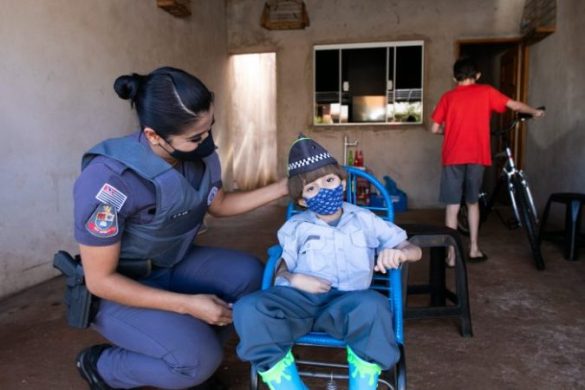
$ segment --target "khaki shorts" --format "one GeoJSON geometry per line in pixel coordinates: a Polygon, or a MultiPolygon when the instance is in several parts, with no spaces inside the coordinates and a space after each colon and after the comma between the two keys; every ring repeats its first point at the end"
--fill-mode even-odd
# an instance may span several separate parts
{"type": "Polygon", "coordinates": [[[443,167],[441,177],[439,201],[448,204],[460,204],[464,193],[465,195],[465,203],[477,203],[483,180],[483,175],[485,168],[483,165],[475,164],[461,164],[459,165],[448,165],[443,167]]]}

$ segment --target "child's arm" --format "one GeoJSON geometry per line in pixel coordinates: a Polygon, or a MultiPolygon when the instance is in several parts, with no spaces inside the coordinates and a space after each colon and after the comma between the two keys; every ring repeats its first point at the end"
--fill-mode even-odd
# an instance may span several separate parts
{"type": "Polygon", "coordinates": [[[422,256],[422,252],[420,248],[405,240],[395,248],[391,248],[383,249],[378,256],[374,270],[385,274],[388,268],[398,268],[400,264],[409,261],[418,261],[422,256]]]}
{"type": "Polygon", "coordinates": [[[534,108],[522,102],[513,100],[509,100],[506,104],[507,107],[512,110],[518,112],[529,114],[534,116],[535,117],[540,117],[544,116],[544,110],[534,108]]]}
{"type": "Polygon", "coordinates": [[[331,283],[324,279],[317,277],[300,273],[291,273],[288,269],[285,262],[283,260],[277,270],[276,276],[286,279],[290,284],[290,286],[310,293],[324,293],[329,291],[331,287],[331,283]]]}

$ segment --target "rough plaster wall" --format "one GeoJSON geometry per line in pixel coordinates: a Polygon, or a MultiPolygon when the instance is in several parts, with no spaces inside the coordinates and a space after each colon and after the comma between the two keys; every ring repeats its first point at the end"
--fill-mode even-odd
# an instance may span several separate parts
{"type": "MultiPolygon", "coordinates": [[[[556,32],[530,47],[530,71],[529,102],[533,104],[545,104],[547,109],[546,115],[542,120],[533,122],[530,126],[527,135],[526,169],[534,181],[534,194],[541,209],[550,194],[554,192],[585,192],[585,111],[583,107],[585,103],[585,75],[584,71],[585,57],[584,45],[585,41],[585,3],[581,0],[563,0],[557,2],[557,23],[556,32]]],[[[563,215],[564,210],[557,205],[557,216],[563,215]]]]}
{"type": "MultiPolygon", "coordinates": [[[[225,3],[221,1],[192,0],[194,15],[186,19],[178,19],[157,8],[155,1],[84,0],[76,1],[54,0],[48,1],[21,0],[4,2],[0,8],[0,117],[1,141],[0,199],[4,211],[0,220],[0,297],[57,275],[51,264],[53,253],[60,249],[76,252],[72,231],[72,185],[79,171],[81,154],[100,139],[130,133],[136,126],[135,116],[127,101],[119,100],[111,87],[116,76],[131,72],[144,73],[164,64],[181,67],[199,76],[216,94],[218,106],[226,106],[227,78],[227,55],[225,31],[225,3]]],[[[227,142],[224,129],[227,118],[226,112],[218,109],[216,114],[218,143],[227,142]]]]}
{"type": "Polygon", "coordinates": [[[359,140],[359,148],[364,150],[366,164],[379,176],[390,174],[409,195],[409,205],[416,207],[437,206],[437,194],[439,182],[441,138],[426,131],[430,126],[428,119],[441,94],[451,87],[451,68],[455,57],[454,42],[459,39],[518,36],[524,0],[394,0],[305,0],[312,25],[304,30],[280,31],[268,31],[260,27],[259,18],[265,0],[228,0],[228,45],[231,53],[277,51],[277,113],[279,171],[284,174],[288,147],[299,131],[305,131],[329,149],[339,160],[343,160],[343,135],[359,140]],[[312,48],[316,44],[404,40],[421,39],[425,41],[425,126],[377,127],[369,126],[317,129],[312,126],[312,101],[313,79],[312,48]]]}

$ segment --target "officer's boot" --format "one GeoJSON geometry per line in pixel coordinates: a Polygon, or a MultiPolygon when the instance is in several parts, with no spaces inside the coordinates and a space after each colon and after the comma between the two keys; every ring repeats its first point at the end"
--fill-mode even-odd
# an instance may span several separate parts
{"type": "Polygon", "coordinates": [[[302,381],[298,373],[291,350],[284,357],[272,367],[266,371],[259,373],[265,383],[269,386],[270,390],[307,390],[307,388],[302,381]]]}
{"type": "Polygon", "coordinates": [[[348,360],[349,366],[349,390],[373,390],[377,389],[378,379],[381,372],[381,367],[377,364],[368,362],[362,359],[350,349],[352,348],[347,347],[348,360]]]}
{"type": "Polygon", "coordinates": [[[103,344],[99,345],[95,345],[84,350],[79,353],[76,360],[76,365],[83,379],[88,382],[90,390],[111,390],[112,388],[106,384],[98,372],[97,365],[98,360],[103,352],[107,349],[111,348],[111,345],[107,344],[103,344]]]}

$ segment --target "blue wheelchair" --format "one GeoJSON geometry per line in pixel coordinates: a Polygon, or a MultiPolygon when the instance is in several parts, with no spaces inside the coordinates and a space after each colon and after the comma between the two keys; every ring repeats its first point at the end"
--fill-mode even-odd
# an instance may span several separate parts
{"type": "MultiPolygon", "coordinates": [[[[400,358],[394,369],[383,372],[379,379],[378,387],[396,390],[406,390],[406,365],[404,349],[403,320],[403,282],[401,269],[393,269],[385,274],[375,273],[370,288],[377,290],[388,298],[388,303],[393,313],[393,327],[394,335],[400,351],[400,358]]],[[[369,209],[385,220],[393,222],[394,216],[392,200],[385,187],[375,177],[360,169],[345,165],[348,174],[345,201],[369,209]],[[357,189],[359,180],[365,180],[379,192],[383,199],[382,206],[358,205],[357,189]]],[[[338,363],[320,361],[296,359],[300,375],[305,377],[322,378],[332,381],[336,379],[348,379],[348,375],[334,372],[343,369],[347,370],[347,365],[338,363]]],[[[346,348],[345,342],[321,332],[311,332],[296,341],[294,345],[311,347],[346,348]]],[[[275,273],[281,259],[282,249],[278,244],[268,249],[268,258],[263,276],[262,289],[266,289],[272,286],[274,282],[275,273]]],[[[259,389],[259,376],[255,369],[251,367],[250,389],[255,390],[259,389]]],[[[290,203],[287,209],[287,218],[300,211],[294,204],[290,203]]]]}

